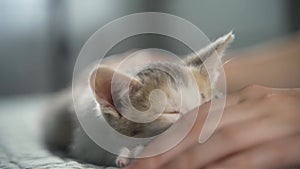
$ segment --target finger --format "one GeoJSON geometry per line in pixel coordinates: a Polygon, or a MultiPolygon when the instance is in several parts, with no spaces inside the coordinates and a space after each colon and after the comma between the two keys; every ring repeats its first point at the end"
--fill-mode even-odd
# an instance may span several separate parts
{"type": "Polygon", "coordinates": [[[209,138],[213,133],[214,131],[227,125],[231,125],[235,123],[239,123],[245,121],[260,117],[261,116],[265,116],[271,113],[270,109],[275,106],[269,106],[270,102],[263,98],[247,100],[242,102],[237,101],[237,100],[234,95],[232,98],[230,94],[228,101],[227,99],[226,104],[224,112],[218,113],[218,112],[222,111],[221,109],[217,109],[217,111],[212,110],[209,114],[209,116],[214,120],[207,119],[203,129],[201,132],[202,135],[199,136],[200,142],[203,142],[203,135],[204,135],[209,138]],[[239,102],[233,105],[227,104],[229,102],[239,102]],[[219,118],[219,121],[215,120],[219,118]]]}
{"type": "Polygon", "coordinates": [[[288,136],[295,133],[299,128],[295,127],[299,122],[295,121],[288,123],[282,119],[276,119],[269,120],[270,116],[265,117],[267,118],[262,118],[250,120],[246,122],[242,122],[238,124],[227,126],[216,132],[206,143],[195,146],[182,153],[165,166],[162,168],[170,169],[181,165],[186,162],[184,159],[192,159],[188,164],[190,168],[200,168],[212,162],[220,159],[226,156],[236,152],[244,150],[253,146],[257,145],[276,139],[288,136]]]}
{"type": "Polygon", "coordinates": [[[287,95],[288,92],[290,96],[291,95],[297,95],[298,93],[294,91],[300,90],[300,89],[286,89],[272,88],[268,88],[263,86],[255,85],[249,85],[240,90],[230,94],[226,96],[226,106],[224,107],[228,108],[235,105],[239,104],[246,101],[253,100],[259,100],[265,98],[269,97],[267,96],[278,95],[283,95],[281,96],[287,95]]]}
{"type": "MultiPolygon", "coordinates": [[[[239,93],[239,92],[236,92],[228,95],[224,98],[226,103],[225,102],[225,107],[227,108],[231,106],[235,105],[241,102],[243,98],[242,99],[239,93]]],[[[217,99],[220,100],[222,99],[217,99]]]]}
{"type": "MultiPolygon", "coordinates": [[[[282,93],[283,91],[287,91],[287,89],[272,89],[272,91],[262,95],[261,94],[255,95],[257,96],[252,95],[249,100],[249,98],[245,100],[242,98],[246,96],[240,96],[239,92],[233,95],[238,95],[239,99],[234,100],[238,102],[235,104],[230,106],[226,106],[223,115],[222,119],[219,124],[218,128],[221,128],[226,125],[236,123],[234,122],[239,122],[250,119],[259,117],[260,116],[264,116],[272,114],[270,113],[278,112],[280,113],[285,112],[290,109],[291,109],[291,105],[299,105],[297,100],[294,99],[293,96],[287,95],[283,95],[282,93]],[[273,106],[279,104],[277,103],[282,103],[281,106],[273,106]],[[285,104],[285,102],[288,102],[289,104],[285,104]],[[289,106],[284,106],[287,105],[289,106]]],[[[229,98],[234,98],[235,96],[231,97],[230,96],[229,94],[229,98]]],[[[294,92],[293,90],[289,90],[289,92],[294,92]]]]}
{"type": "Polygon", "coordinates": [[[235,105],[239,104],[247,100],[253,100],[259,98],[261,98],[267,94],[272,89],[261,86],[254,85],[250,85],[238,91],[232,93],[226,96],[226,106],[224,107],[228,108],[235,105]]]}
{"type": "Polygon", "coordinates": [[[289,96],[299,96],[299,92],[295,92],[298,91],[300,91],[300,89],[294,88],[270,88],[262,86],[256,85],[249,85],[238,91],[232,94],[237,94],[239,97],[239,101],[241,102],[245,100],[248,100],[266,97],[274,95],[289,96]]]}
{"type": "Polygon", "coordinates": [[[240,102],[245,101],[243,100],[255,99],[263,97],[269,93],[272,92],[273,89],[272,88],[268,88],[263,86],[255,85],[250,85],[248,86],[247,86],[236,92],[239,96],[240,98],[240,102]]]}
{"type": "Polygon", "coordinates": [[[295,167],[300,165],[300,147],[299,149],[300,141],[300,134],[293,136],[279,140],[271,142],[266,143],[244,151],[243,152],[239,152],[220,161],[210,166],[206,167],[206,169],[232,168],[257,169],[266,168],[270,169],[291,167],[295,167]]]}
{"type": "Polygon", "coordinates": [[[278,94],[286,95],[295,96],[299,97],[300,93],[300,88],[273,88],[273,93],[278,94]]]}
{"type": "Polygon", "coordinates": [[[269,106],[270,102],[265,101],[264,97],[259,99],[249,100],[227,107],[225,107],[222,118],[219,124],[218,123],[218,128],[221,128],[225,126],[244,121],[249,120],[260,117],[261,116],[265,116],[271,113],[274,106],[269,106]]]}

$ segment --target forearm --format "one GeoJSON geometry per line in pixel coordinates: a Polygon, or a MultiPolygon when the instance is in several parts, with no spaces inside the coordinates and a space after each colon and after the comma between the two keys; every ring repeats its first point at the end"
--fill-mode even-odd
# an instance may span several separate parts
{"type": "Polygon", "coordinates": [[[227,86],[228,92],[232,92],[251,84],[257,84],[272,87],[287,88],[291,88],[300,87],[300,38],[299,34],[294,37],[274,44],[268,44],[259,48],[234,53],[231,58],[224,66],[226,76],[227,86]]]}

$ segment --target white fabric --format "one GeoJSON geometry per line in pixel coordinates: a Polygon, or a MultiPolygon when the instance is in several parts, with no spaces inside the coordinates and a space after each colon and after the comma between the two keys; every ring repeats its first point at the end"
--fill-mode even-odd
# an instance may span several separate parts
{"type": "Polygon", "coordinates": [[[47,103],[48,99],[46,96],[24,96],[20,97],[4,98],[0,99],[0,168],[42,168],[40,169],[49,168],[73,168],[106,169],[116,169],[112,167],[102,167],[78,162],[72,159],[61,157],[54,155],[43,146],[40,135],[40,128],[39,119],[44,108],[47,103]]]}

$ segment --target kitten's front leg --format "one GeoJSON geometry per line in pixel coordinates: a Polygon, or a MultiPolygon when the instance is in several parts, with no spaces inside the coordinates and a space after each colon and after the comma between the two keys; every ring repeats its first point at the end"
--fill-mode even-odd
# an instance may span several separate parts
{"type": "Polygon", "coordinates": [[[129,163],[129,159],[131,154],[130,150],[126,147],[123,147],[120,151],[120,152],[116,160],[116,164],[118,167],[122,167],[122,168],[128,165],[129,163]]]}
{"type": "Polygon", "coordinates": [[[132,158],[137,157],[141,152],[144,148],[144,146],[140,145],[137,146],[130,150],[126,147],[122,148],[120,151],[120,153],[116,160],[116,165],[119,167],[124,167],[128,165],[131,159],[132,158]]]}
{"type": "Polygon", "coordinates": [[[135,158],[141,153],[144,148],[144,146],[143,145],[139,145],[135,147],[131,150],[131,157],[135,158]]]}

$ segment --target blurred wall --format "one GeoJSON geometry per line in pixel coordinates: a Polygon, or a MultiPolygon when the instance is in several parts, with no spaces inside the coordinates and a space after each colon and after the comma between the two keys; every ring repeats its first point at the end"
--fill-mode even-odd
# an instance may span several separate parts
{"type": "MultiPolygon", "coordinates": [[[[238,48],[245,47],[286,35],[299,30],[299,12],[297,12],[300,6],[297,1],[267,0],[229,0],[225,1],[219,0],[192,0],[188,1],[172,0],[157,1],[141,0],[120,1],[114,0],[91,0],[87,1],[77,0],[68,0],[64,1],[56,0],[0,0],[0,77],[1,81],[0,86],[0,96],[15,94],[39,93],[55,91],[68,85],[72,77],[72,71],[77,56],[81,48],[87,39],[98,29],[105,24],[119,17],[137,12],[154,11],[170,13],[186,19],[200,28],[211,40],[233,29],[237,36],[233,48],[238,48]]],[[[146,40],[142,41],[146,43],[132,43],[115,49],[112,53],[120,52],[128,49],[132,47],[145,47],[157,44],[157,40],[152,37],[143,37],[144,39],[150,39],[148,44],[146,40]]]]}
{"type": "Polygon", "coordinates": [[[0,3],[0,80],[1,78],[0,87],[0,94],[13,94],[45,91],[45,89],[50,87],[49,80],[48,82],[50,65],[48,63],[51,58],[49,54],[49,42],[48,19],[47,0],[16,1],[14,0],[1,0],[0,3]]]}

